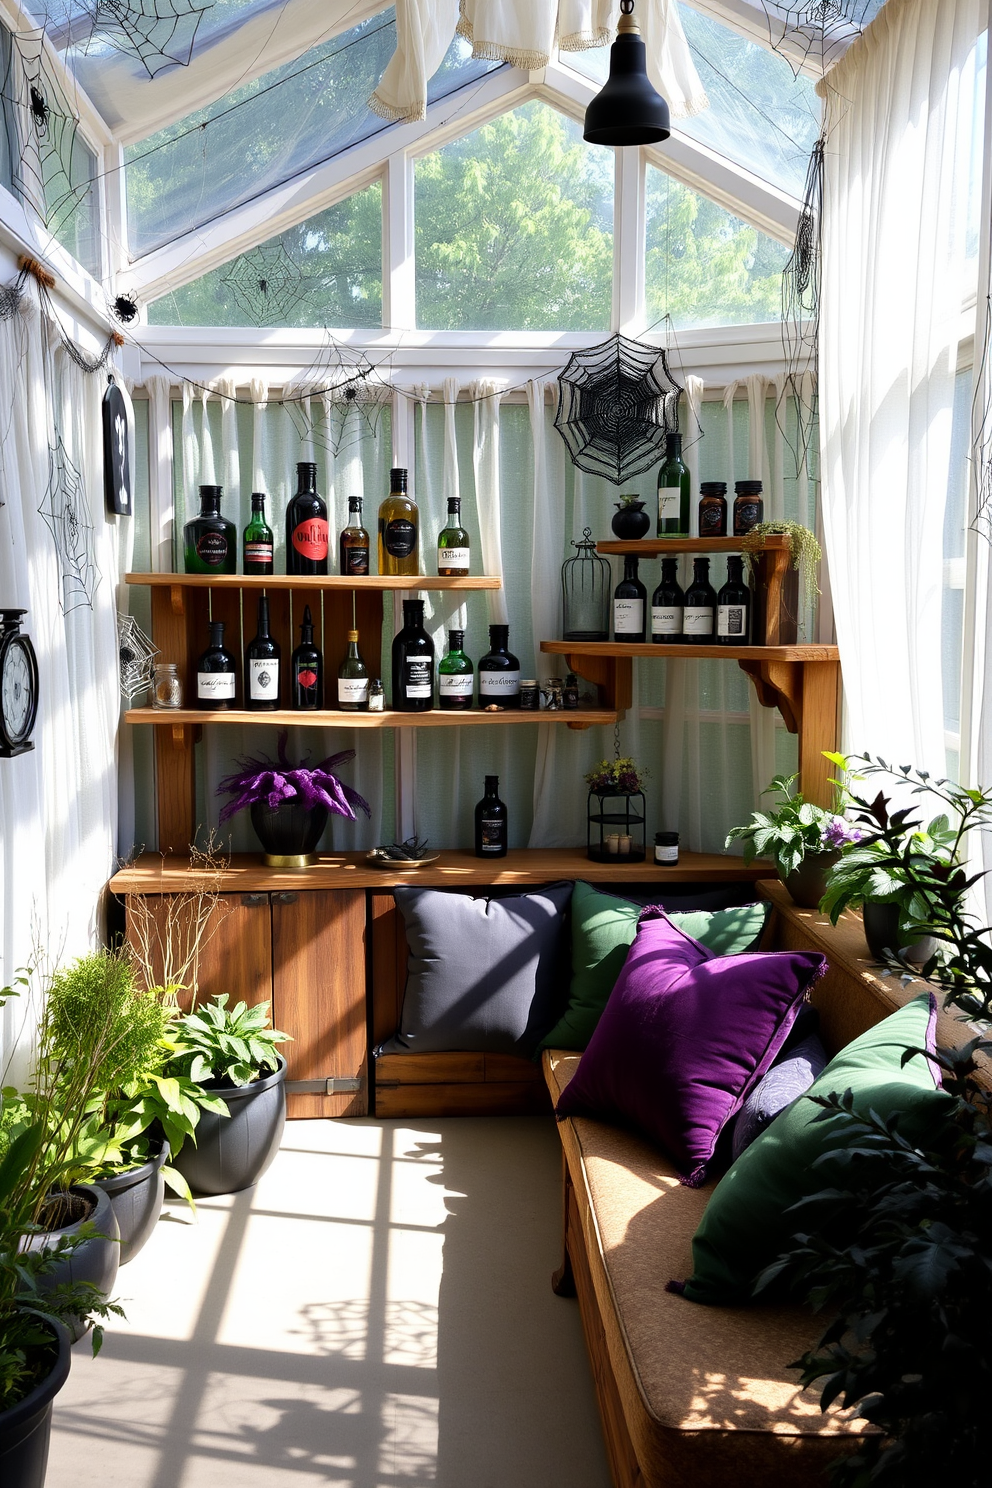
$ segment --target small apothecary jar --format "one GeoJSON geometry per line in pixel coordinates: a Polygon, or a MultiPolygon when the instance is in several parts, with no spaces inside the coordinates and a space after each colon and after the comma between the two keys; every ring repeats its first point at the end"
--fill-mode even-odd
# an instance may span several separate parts
{"type": "Polygon", "coordinates": [[[612,594],[612,578],[609,562],[596,553],[596,544],[590,528],[585,527],[581,541],[571,542],[577,550],[576,556],[565,561],[562,567],[563,625],[562,635],[564,640],[592,642],[609,640],[610,610],[612,594]]]}
{"type": "Polygon", "coordinates": [[[588,794],[587,815],[587,857],[596,862],[643,862],[645,858],[645,800],[643,792],[600,792],[591,789],[588,794]]]}

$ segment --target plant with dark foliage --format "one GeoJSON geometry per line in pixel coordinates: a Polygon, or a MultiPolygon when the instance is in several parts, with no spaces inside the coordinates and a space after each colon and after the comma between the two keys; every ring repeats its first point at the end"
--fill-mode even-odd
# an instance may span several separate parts
{"type": "Polygon", "coordinates": [[[814,1099],[824,1108],[819,1120],[836,1119],[839,1144],[821,1159],[846,1175],[846,1181],[795,1206],[796,1216],[811,1227],[757,1282],[759,1292],[777,1280],[834,1317],[817,1345],[792,1366],[801,1369],[803,1386],[824,1380],[821,1409],[838,1399],[879,1428],[830,1469],[835,1488],[928,1488],[940,1476],[968,1488],[988,1480],[985,1410],[992,1381],[988,1325],[992,1312],[992,1141],[987,1094],[974,1080],[974,1053],[992,1046],[977,1039],[959,1049],[940,1052],[948,1109],[919,1146],[907,1139],[898,1119],[855,1115],[850,1092],[814,1099]]]}
{"type": "Polygon", "coordinates": [[[237,812],[258,803],[265,803],[273,810],[288,802],[298,802],[308,808],[323,806],[330,812],[352,820],[356,819],[356,807],[370,817],[370,806],[358,792],[341,781],[334,771],[334,767],[355,757],[355,750],[347,750],[328,757],[318,764],[309,765],[306,759],[295,765],[291,764],[286,753],[288,730],[279,734],[276,762],[264,756],[239,760],[241,769],[220,781],[216,794],[226,793],[233,797],[222,808],[219,819],[222,824],[237,812]]]}

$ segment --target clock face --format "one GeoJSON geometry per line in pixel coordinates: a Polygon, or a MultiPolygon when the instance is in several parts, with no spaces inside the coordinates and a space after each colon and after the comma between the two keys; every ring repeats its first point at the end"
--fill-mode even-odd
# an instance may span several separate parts
{"type": "Polygon", "coordinates": [[[0,707],[2,711],[4,728],[11,743],[16,744],[22,742],[30,732],[34,710],[34,672],[29,655],[21,638],[14,637],[3,653],[2,675],[0,675],[0,707]]]}

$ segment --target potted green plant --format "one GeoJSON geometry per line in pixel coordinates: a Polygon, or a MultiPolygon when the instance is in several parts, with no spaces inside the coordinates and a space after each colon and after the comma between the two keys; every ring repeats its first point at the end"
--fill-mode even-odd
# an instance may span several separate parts
{"type": "MultiPolygon", "coordinates": [[[[759,1280],[759,1289],[781,1282],[831,1317],[818,1345],[799,1361],[804,1386],[822,1380],[821,1409],[838,1400],[870,1421],[878,1432],[863,1437],[855,1454],[832,1464],[831,1481],[838,1488],[921,1488],[941,1475],[961,1484],[979,1484],[988,1473],[984,1412],[992,1363],[987,1322],[992,1303],[992,1116],[987,1079],[988,1042],[976,1037],[959,1048],[937,1050],[947,1101],[923,1143],[903,1135],[899,1118],[882,1121],[872,1112],[858,1115],[844,1091],[827,1095],[818,1102],[837,1124],[837,1147],[828,1155],[841,1174],[825,1192],[797,1206],[795,1243],[759,1280]]],[[[992,929],[968,909],[968,890],[986,876],[957,860],[966,834],[992,829],[992,790],[974,790],[916,771],[865,758],[862,774],[887,774],[918,795],[937,799],[957,823],[954,849],[945,854],[918,852],[905,832],[892,849],[899,857],[901,882],[911,891],[903,927],[911,935],[933,935],[943,952],[929,961],[922,973],[944,996],[945,1006],[986,1025],[992,1017],[992,929]]],[[[881,795],[862,806],[880,833],[891,819],[890,801],[881,795]]]]}
{"type": "Polygon", "coordinates": [[[778,775],[762,794],[776,797],[779,802],[775,810],[753,813],[749,823],[734,828],[728,833],[725,846],[740,840],[743,844],[745,864],[764,856],[770,857],[795,903],[801,907],[816,908],[825,890],[827,873],[837,860],[843,845],[859,839],[860,831],[840,815],[807,800],[793,789],[798,776],[778,775]]]}
{"type": "Polygon", "coordinates": [[[191,1142],[183,1146],[175,1161],[194,1194],[207,1195],[239,1191],[254,1184],[271,1162],[279,1146],[285,1122],[285,1062],[276,1047],[289,1036],[269,1027],[268,1002],[249,1006],[243,1001],[228,1009],[226,995],[221,995],[180,1017],[179,1023],[183,1049],[167,1065],[167,1073],[197,1082],[222,1105],[226,1114],[208,1111],[202,1114],[191,1142]]]}

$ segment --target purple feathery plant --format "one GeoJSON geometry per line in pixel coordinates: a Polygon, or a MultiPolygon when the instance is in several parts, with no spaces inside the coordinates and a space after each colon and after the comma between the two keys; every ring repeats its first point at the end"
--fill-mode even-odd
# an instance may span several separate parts
{"type": "Polygon", "coordinates": [[[273,809],[285,802],[298,801],[308,807],[324,806],[331,812],[352,820],[356,819],[356,807],[371,817],[370,805],[356,790],[340,781],[333,768],[354,758],[355,750],[347,750],[326,758],[319,764],[309,768],[305,760],[295,767],[290,765],[286,752],[288,730],[279,734],[276,762],[264,756],[239,760],[241,770],[222,779],[216,793],[227,793],[232,797],[221,810],[219,821],[223,823],[235,814],[261,801],[273,809]]]}
{"type": "Polygon", "coordinates": [[[842,817],[834,816],[832,820],[821,829],[821,837],[824,848],[831,849],[842,849],[847,845],[861,841],[864,834],[859,828],[842,817]]]}

